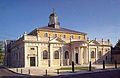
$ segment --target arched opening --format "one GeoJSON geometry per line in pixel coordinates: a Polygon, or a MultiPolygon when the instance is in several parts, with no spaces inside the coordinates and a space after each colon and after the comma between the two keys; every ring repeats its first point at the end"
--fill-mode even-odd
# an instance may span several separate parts
{"type": "Polygon", "coordinates": [[[65,51],[65,59],[69,59],[69,52],[67,51],[65,51]]]}
{"type": "Polygon", "coordinates": [[[69,65],[69,52],[67,51],[65,51],[65,58],[64,56],[65,60],[64,61],[65,65],[69,65]]]}
{"type": "Polygon", "coordinates": [[[59,51],[55,51],[54,54],[54,59],[59,59],[59,51]]]}
{"type": "Polygon", "coordinates": [[[43,59],[48,59],[48,54],[47,50],[44,50],[43,53],[43,59]]]}
{"type": "Polygon", "coordinates": [[[91,53],[91,58],[95,58],[95,52],[93,50],[91,53]]]}
{"type": "Polygon", "coordinates": [[[77,65],[78,63],[78,53],[76,53],[75,56],[75,61],[77,65]]]}

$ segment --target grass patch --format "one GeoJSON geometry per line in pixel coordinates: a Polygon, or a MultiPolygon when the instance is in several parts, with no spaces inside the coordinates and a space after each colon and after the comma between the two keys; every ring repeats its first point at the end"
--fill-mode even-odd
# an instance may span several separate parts
{"type": "MultiPolygon", "coordinates": [[[[75,70],[89,70],[89,67],[75,67],[75,70]]],[[[72,70],[72,67],[63,67],[58,70],[72,70]]],[[[94,67],[90,68],[93,70],[96,68],[94,67]]]]}
{"type": "Polygon", "coordinates": [[[105,64],[105,66],[114,66],[116,64],[105,64]]]}

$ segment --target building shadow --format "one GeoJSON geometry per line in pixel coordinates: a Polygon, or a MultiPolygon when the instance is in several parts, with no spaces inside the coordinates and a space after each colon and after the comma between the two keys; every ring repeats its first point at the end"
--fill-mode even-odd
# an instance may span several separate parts
{"type": "Polygon", "coordinates": [[[111,51],[107,51],[109,52],[105,52],[107,53],[101,56],[96,60],[92,63],[94,64],[103,64],[103,60],[104,60],[106,64],[112,64],[111,55],[111,51]]]}

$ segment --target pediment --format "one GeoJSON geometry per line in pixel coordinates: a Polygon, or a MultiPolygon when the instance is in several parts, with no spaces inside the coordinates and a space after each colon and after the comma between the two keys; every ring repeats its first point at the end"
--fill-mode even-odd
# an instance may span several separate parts
{"type": "Polygon", "coordinates": [[[99,43],[97,41],[93,40],[89,41],[89,44],[92,45],[99,45],[99,43]]]}
{"type": "Polygon", "coordinates": [[[50,40],[51,43],[65,43],[65,41],[58,37],[55,38],[50,40]]]}

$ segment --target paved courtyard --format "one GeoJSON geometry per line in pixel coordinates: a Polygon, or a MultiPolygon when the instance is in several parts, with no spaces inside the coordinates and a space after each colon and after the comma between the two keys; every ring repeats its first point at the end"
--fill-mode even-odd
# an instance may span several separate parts
{"type": "MultiPolygon", "coordinates": [[[[40,76],[36,75],[38,76],[27,74],[28,75],[24,74],[19,74],[9,70],[8,69],[4,67],[0,67],[0,78],[120,78],[120,69],[111,69],[101,70],[87,71],[83,71],[72,73],[73,72],[60,73],[59,75],[56,73],[53,74],[55,75],[49,76],[50,75],[46,76],[45,74],[42,76],[40,76]]],[[[41,73],[38,74],[41,74],[42,73],[43,75],[42,71],[41,73]]],[[[19,71],[18,69],[17,71],[19,71]]]]}

